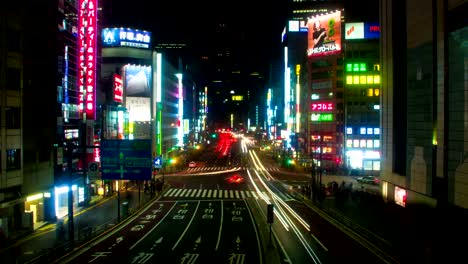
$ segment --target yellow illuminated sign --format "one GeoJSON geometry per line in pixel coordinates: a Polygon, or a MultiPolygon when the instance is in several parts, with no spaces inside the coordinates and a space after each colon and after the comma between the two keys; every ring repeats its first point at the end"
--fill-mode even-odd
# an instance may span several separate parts
{"type": "Polygon", "coordinates": [[[243,101],[243,96],[241,95],[233,95],[232,97],[232,101],[243,101]]]}

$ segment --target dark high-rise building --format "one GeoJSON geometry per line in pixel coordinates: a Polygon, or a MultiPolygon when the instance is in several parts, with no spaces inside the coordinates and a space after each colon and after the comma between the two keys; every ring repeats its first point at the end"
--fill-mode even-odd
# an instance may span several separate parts
{"type": "MultiPolygon", "coordinates": [[[[401,1],[392,1],[380,0],[381,12],[382,101],[381,113],[382,123],[382,177],[384,198],[404,206],[422,204],[441,207],[468,208],[468,168],[466,160],[467,132],[467,97],[466,93],[467,73],[466,61],[468,50],[466,45],[468,28],[466,17],[467,1],[425,1],[421,0],[401,1]]],[[[464,217],[446,217],[451,220],[466,219],[466,213],[464,217]]]]}

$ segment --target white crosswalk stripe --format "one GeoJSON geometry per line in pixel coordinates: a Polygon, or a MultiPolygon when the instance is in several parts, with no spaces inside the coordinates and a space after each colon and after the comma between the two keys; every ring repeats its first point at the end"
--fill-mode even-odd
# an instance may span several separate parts
{"type": "MultiPolygon", "coordinates": [[[[255,191],[243,190],[231,190],[223,189],[225,190],[213,189],[193,189],[175,188],[171,188],[163,194],[163,197],[182,198],[193,198],[216,199],[246,199],[250,198],[259,199],[259,195],[255,191]]],[[[277,193],[277,196],[284,201],[293,200],[294,198],[289,194],[279,192],[281,193],[277,193]]],[[[271,196],[264,192],[262,195],[271,196]]]]}
{"type": "MultiPolygon", "coordinates": [[[[218,167],[214,166],[212,167],[206,167],[188,168],[186,171],[189,173],[194,173],[211,172],[218,171],[231,170],[234,168],[232,167],[227,167],[229,166],[223,167],[218,167]]],[[[274,172],[278,172],[281,170],[277,167],[265,167],[266,172],[267,171],[274,172]]],[[[253,168],[247,167],[237,167],[242,170],[252,169],[253,168]]]]}

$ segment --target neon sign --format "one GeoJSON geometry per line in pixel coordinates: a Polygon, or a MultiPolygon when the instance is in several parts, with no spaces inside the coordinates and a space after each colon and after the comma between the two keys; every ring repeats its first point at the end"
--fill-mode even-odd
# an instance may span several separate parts
{"type": "Polygon", "coordinates": [[[322,102],[320,103],[312,103],[311,106],[311,110],[314,111],[329,111],[334,110],[333,103],[328,103],[322,102]]]}
{"type": "Polygon", "coordinates": [[[97,43],[96,39],[97,35],[97,0],[79,0],[79,17],[78,24],[79,28],[78,45],[78,76],[79,98],[79,109],[82,117],[91,120],[95,120],[95,98],[96,76],[96,51],[97,43]],[[85,116],[82,112],[85,111],[85,116]]]}
{"type": "Polygon", "coordinates": [[[117,102],[122,103],[123,101],[123,83],[122,79],[119,74],[114,74],[114,101],[117,102]]]}
{"type": "Polygon", "coordinates": [[[312,114],[311,117],[311,121],[322,122],[328,122],[333,121],[333,114],[329,113],[320,113],[318,114],[312,114]]]}

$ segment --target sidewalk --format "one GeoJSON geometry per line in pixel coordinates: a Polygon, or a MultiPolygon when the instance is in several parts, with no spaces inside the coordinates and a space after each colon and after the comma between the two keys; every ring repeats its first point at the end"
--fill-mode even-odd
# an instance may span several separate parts
{"type": "MultiPolygon", "coordinates": [[[[121,207],[120,216],[120,222],[117,219],[117,193],[107,197],[94,197],[88,206],[79,208],[74,211],[74,245],[75,247],[87,241],[92,237],[100,234],[113,226],[123,221],[134,212],[142,208],[150,201],[157,198],[159,193],[152,195],[148,193],[143,193],[143,188],[138,196],[138,187],[134,186],[120,192],[120,202],[121,206],[125,201],[128,208],[128,212],[124,212],[124,206],[121,207]]],[[[64,227],[60,233],[56,222],[44,222],[36,223],[34,230],[27,232],[18,232],[0,248],[0,258],[2,264],[17,263],[36,263],[43,258],[46,262],[59,256],[65,253],[71,245],[68,241],[68,219],[63,219],[64,227]]]]}
{"type": "MultiPolygon", "coordinates": [[[[346,191],[339,191],[326,198],[322,202],[312,201],[308,197],[304,197],[307,204],[323,212],[379,247],[386,248],[386,252],[393,255],[400,263],[458,263],[460,259],[466,259],[464,253],[468,245],[465,241],[468,236],[468,210],[446,206],[435,208],[414,205],[400,206],[391,201],[385,202],[380,193],[375,194],[359,188],[346,191]]],[[[292,172],[278,165],[271,155],[265,154],[261,160],[267,164],[279,166],[282,174],[292,174],[311,177],[310,173],[292,172]]],[[[352,178],[352,176],[342,176],[343,179],[352,178]]]]}

